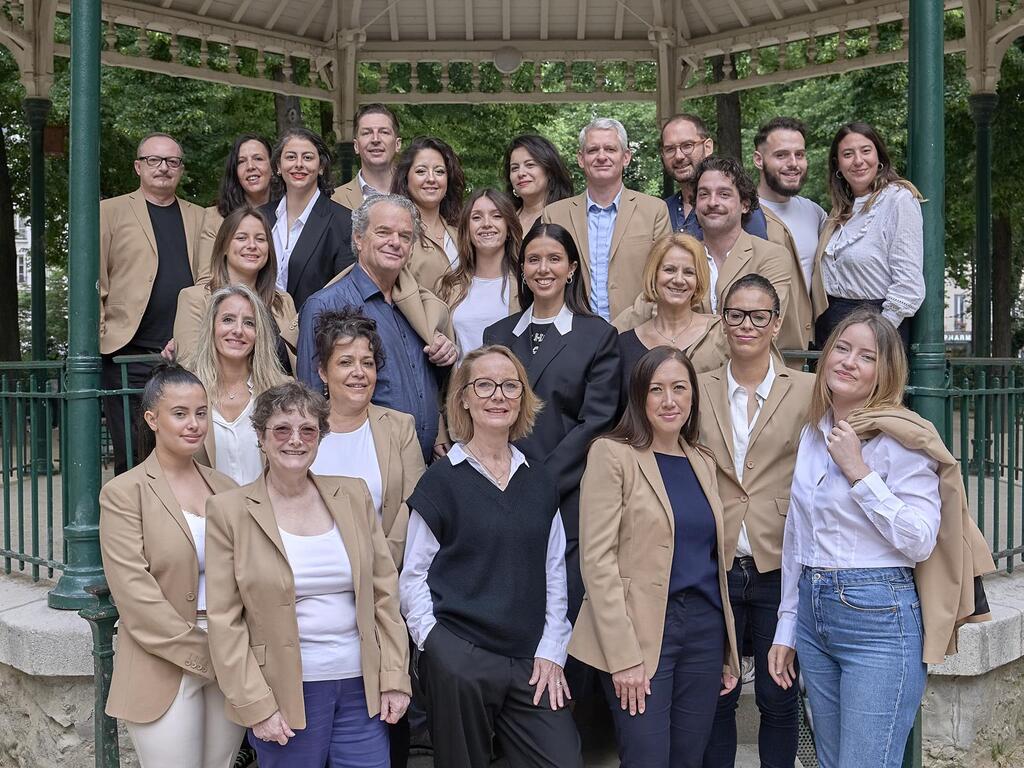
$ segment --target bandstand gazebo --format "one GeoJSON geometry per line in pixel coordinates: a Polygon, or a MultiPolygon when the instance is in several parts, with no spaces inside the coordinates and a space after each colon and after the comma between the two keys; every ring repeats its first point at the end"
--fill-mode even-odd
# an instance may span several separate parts
{"type": "Polygon", "coordinates": [[[115,613],[95,600],[104,583],[98,543],[100,385],[98,339],[98,253],[100,65],[121,66],[325,101],[333,104],[335,138],[343,149],[351,146],[353,113],[362,102],[429,103],[654,101],[660,124],[688,99],[906,61],[910,70],[909,176],[924,194],[926,301],[913,326],[912,380],[915,406],[945,434],[952,412],[945,392],[946,362],[943,338],[944,252],[944,168],[943,54],[966,52],[976,144],[975,355],[989,354],[991,333],[991,124],[1002,56],[1024,27],[1024,2],[1011,0],[528,0],[8,0],[0,3],[0,41],[16,58],[26,92],[25,109],[30,127],[34,354],[40,360],[46,347],[45,320],[43,129],[49,112],[54,56],[71,58],[70,353],[61,370],[66,411],[64,483],[67,499],[64,558],[43,560],[6,541],[0,552],[5,559],[47,565],[63,572],[49,599],[51,607],[92,611],[98,650],[107,654],[115,613]],[[964,11],[967,32],[959,40],[944,37],[944,13],[954,8],[964,11]],[[55,43],[55,19],[70,13],[71,44],[55,43]]]}

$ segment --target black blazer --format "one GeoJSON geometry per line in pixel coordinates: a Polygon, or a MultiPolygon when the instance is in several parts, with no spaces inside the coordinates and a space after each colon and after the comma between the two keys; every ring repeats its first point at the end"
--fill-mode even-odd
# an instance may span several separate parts
{"type": "MultiPolygon", "coordinates": [[[[301,310],[304,300],[322,288],[339,273],[354,263],[356,259],[351,247],[352,227],[350,210],[331,200],[330,196],[321,192],[289,258],[287,291],[292,297],[297,310],[301,310]]],[[[261,209],[273,227],[276,222],[276,210],[278,202],[265,204],[261,209]]]]}
{"type": "Polygon", "coordinates": [[[532,354],[528,328],[518,337],[512,332],[523,313],[519,312],[488,327],[483,336],[483,344],[501,344],[509,347],[526,367],[531,386],[545,404],[537,417],[532,433],[516,443],[528,459],[543,463],[549,475],[556,480],[560,497],[560,508],[567,539],[576,540],[579,534],[579,490],[590,442],[614,427],[619,405],[620,375],[620,357],[616,330],[600,317],[574,315],[570,332],[562,336],[552,323],[536,355],[532,354]]]}

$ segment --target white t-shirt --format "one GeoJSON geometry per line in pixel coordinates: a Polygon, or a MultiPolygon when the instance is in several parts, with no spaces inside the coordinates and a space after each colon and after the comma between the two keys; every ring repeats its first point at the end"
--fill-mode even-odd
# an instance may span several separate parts
{"type": "Polygon", "coordinates": [[[468,295],[458,304],[453,313],[453,323],[459,347],[458,365],[467,354],[483,345],[483,331],[489,326],[508,316],[510,286],[509,281],[515,278],[509,277],[483,278],[473,277],[470,283],[468,295]]]}
{"type": "Polygon", "coordinates": [[[381,514],[383,488],[382,479],[369,419],[357,429],[349,433],[331,432],[321,441],[317,456],[311,467],[311,471],[317,475],[353,477],[362,478],[367,484],[375,509],[381,514]]]}
{"type": "Polygon", "coordinates": [[[194,514],[183,509],[182,511],[191,533],[195,546],[198,563],[198,569],[197,610],[206,611],[205,551],[206,517],[194,514]]]}
{"type": "Polygon", "coordinates": [[[780,204],[760,197],[760,203],[782,220],[794,238],[808,290],[810,289],[814,257],[817,249],[820,232],[826,217],[825,211],[816,203],[802,196],[795,196],[780,204]]]}
{"type": "Polygon", "coordinates": [[[230,422],[220,415],[216,408],[211,408],[215,443],[215,463],[217,471],[227,475],[240,485],[246,485],[257,479],[263,472],[263,460],[258,444],[257,437],[250,418],[256,398],[250,396],[249,402],[236,419],[230,422]]]}
{"type": "Polygon", "coordinates": [[[360,643],[356,619],[355,595],[351,565],[338,529],[335,524],[327,533],[311,536],[297,536],[278,528],[293,573],[296,602],[295,607],[298,628],[303,682],[348,679],[361,676],[360,643]]]}

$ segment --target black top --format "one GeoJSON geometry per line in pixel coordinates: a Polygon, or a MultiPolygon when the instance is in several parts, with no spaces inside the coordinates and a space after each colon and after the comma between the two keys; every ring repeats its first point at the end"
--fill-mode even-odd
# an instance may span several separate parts
{"type": "Polygon", "coordinates": [[[721,594],[718,577],[716,524],[710,505],[688,459],[684,456],[675,456],[656,452],[655,456],[670,502],[674,518],[674,546],[669,589],[669,597],[686,590],[696,590],[717,607],[722,608],[721,594]]]}
{"type": "Polygon", "coordinates": [[[468,459],[453,466],[447,457],[434,462],[421,478],[407,503],[426,523],[440,545],[427,574],[435,619],[456,636],[493,653],[518,658],[533,658],[544,629],[547,592],[546,559],[552,521],[559,507],[555,484],[539,465],[523,465],[514,473],[504,492],[469,464],[468,459]]]}
{"type": "Polygon", "coordinates": [[[618,346],[621,358],[622,385],[621,389],[623,405],[628,398],[628,390],[630,378],[637,363],[649,350],[638,337],[635,328],[619,334],[618,339],[618,346]]]}
{"type": "Polygon", "coordinates": [[[591,315],[573,315],[571,329],[563,337],[556,323],[550,324],[536,354],[532,352],[528,328],[517,337],[513,331],[522,316],[521,311],[486,328],[483,338],[484,344],[501,344],[510,348],[526,368],[530,385],[545,405],[538,415],[532,433],[516,443],[528,459],[541,463],[557,483],[561,500],[561,514],[568,541],[578,540],[579,488],[590,443],[613,427],[618,414],[620,379],[620,358],[615,329],[602,318],[591,315]]]}
{"type": "Polygon", "coordinates": [[[182,289],[194,285],[194,280],[189,261],[186,236],[181,212],[177,199],[169,206],[159,206],[147,201],[147,206],[157,246],[158,268],[151,288],[149,300],[137,330],[130,344],[139,347],[161,349],[173,335],[173,325],[177,307],[178,295],[182,289]]]}

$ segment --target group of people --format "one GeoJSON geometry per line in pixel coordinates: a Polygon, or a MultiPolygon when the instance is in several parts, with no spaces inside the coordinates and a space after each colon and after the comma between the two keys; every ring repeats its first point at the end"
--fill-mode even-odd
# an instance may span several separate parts
{"type": "Polygon", "coordinates": [[[245,730],[262,766],[403,767],[408,757],[410,707],[424,715],[439,768],[483,768],[499,749],[513,766],[582,766],[581,743],[572,711],[583,699],[606,698],[624,767],[720,768],[735,764],[741,656],[753,656],[762,765],[795,765],[801,672],[822,767],[897,766],[924,689],[926,665],[954,651],[958,623],[986,610],[970,578],[994,569],[987,545],[964,507],[959,471],[932,426],[905,408],[907,323],[923,301],[921,197],[892,167],[884,142],[868,124],[853,122],[840,129],[829,152],[830,214],[798,194],[808,174],[804,126],[785,116],[766,122],[754,140],[757,187],[736,160],[719,156],[700,117],[680,114],[663,125],[660,155],[680,190],[664,201],[622,186],[632,152],[620,122],[599,117],[580,130],[577,160],[587,184],[579,195],[555,146],[537,134],[514,138],[503,156],[507,190],[475,189],[469,196],[457,154],[439,137],[418,137],[403,149],[397,117],[375,103],[355,115],[356,178],[335,190],[329,183],[330,153],[319,135],[291,128],[273,145],[253,133],[237,137],[226,163],[217,205],[205,211],[175,196],[185,159],[173,137],[153,133],[138,148],[139,191],[101,203],[101,343],[105,389],[138,388],[136,457],[129,456],[121,397],[105,409],[118,471],[101,493],[101,541],[107,578],[122,618],[107,713],[125,721],[143,766],[229,767],[245,730]],[[815,375],[788,367],[779,349],[805,351],[814,343],[822,351],[815,375]],[[116,355],[160,352],[172,363],[129,363],[123,379],[116,355]]]}

